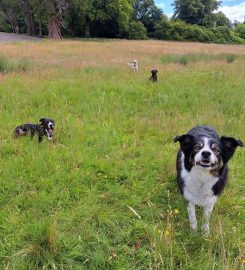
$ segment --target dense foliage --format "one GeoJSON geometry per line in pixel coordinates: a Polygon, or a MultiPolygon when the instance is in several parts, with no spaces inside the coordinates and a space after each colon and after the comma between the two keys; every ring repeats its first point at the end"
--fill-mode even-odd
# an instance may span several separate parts
{"type": "Polygon", "coordinates": [[[243,25],[236,22],[234,31],[231,21],[221,12],[216,11],[222,2],[215,0],[175,0],[173,4],[175,12],[173,18],[169,19],[164,15],[162,10],[155,5],[154,0],[0,0],[0,31],[20,33],[26,33],[33,36],[47,36],[54,39],[61,39],[62,36],[73,37],[94,37],[117,38],[142,39],[152,38],[183,41],[187,40],[205,42],[228,43],[244,43],[244,29],[243,25]]]}
{"type": "Polygon", "coordinates": [[[159,39],[171,40],[186,41],[193,41],[219,43],[235,43],[239,44],[244,42],[243,36],[238,33],[230,30],[226,25],[210,28],[205,27],[194,24],[188,24],[182,21],[171,21],[163,19],[155,26],[155,37],[159,39]]]}

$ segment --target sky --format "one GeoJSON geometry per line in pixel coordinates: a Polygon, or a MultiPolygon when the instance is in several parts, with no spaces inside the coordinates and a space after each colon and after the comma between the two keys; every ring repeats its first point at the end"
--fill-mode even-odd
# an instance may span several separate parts
{"type": "MultiPolygon", "coordinates": [[[[235,20],[242,22],[244,22],[245,18],[245,1],[243,0],[223,0],[222,3],[221,8],[220,6],[219,11],[222,11],[232,22],[235,20]]],[[[171,0],[155,0],[156,5],[163,10],[164,14],[170,17],[171,16],[173,15],[173,7],[170,5],[175,1],[171,0]]]]}

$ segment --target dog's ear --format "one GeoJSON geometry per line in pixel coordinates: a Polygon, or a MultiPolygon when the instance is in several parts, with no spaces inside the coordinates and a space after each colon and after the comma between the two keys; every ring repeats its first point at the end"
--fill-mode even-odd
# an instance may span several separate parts
{"type": "Polygon", "coordinates": [[[242,141],[231,137],[222,136],[220,140],[221,140],[222,153],[224,161],[227,162],[233,155],[235,151],[237,146],[244,147],[244,145],[242,141]]]}
{"type": "Polygon", "coordinates": [[[42,118],[38,121],[41,122],[42,125],[45,120],[45,118],[42,118]]]}
{"type": "Polygon", "coordinates": [[[189,147],[193,145],[194,139],[194,137],[193,136],[188,134],[183,134],[185,135],[177,136],[175,137],[174,142],[177,142],[177,140],[180,144],[180,146],[183,152],[185,152],[189,147]]]}

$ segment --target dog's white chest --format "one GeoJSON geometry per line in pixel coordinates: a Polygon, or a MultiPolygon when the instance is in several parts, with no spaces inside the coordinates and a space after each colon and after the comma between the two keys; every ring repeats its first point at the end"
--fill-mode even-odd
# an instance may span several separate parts
{"type": "Polygon", "coordinates": [[[193,167],[191,171],[189,172],[183,167],[182,166],[181,175],[181,176],[184,181],[183,194],[186,199],[191,202],[197,205],[201,206],[205,206],[212,205],[216,202],[217,198],[217,197],[213,192],[212,188],[214,184],[218,181],[218,177],[213,176],[208,172],[199,168],[193,167]]]}

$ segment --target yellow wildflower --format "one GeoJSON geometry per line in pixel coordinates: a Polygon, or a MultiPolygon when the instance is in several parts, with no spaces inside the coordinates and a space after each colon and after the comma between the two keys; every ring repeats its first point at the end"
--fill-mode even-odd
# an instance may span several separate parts
{"type": "Polygon", "coordinates": [[[174,212],[175,214],[179,214],[179,210],[177,209],[175,209],[174,212]]]}
{"type": "Polygon", "coordinates": [[[245,257],[243,260],[243,258],[239,260],[240,263],[245,264],[245,257]]]}

